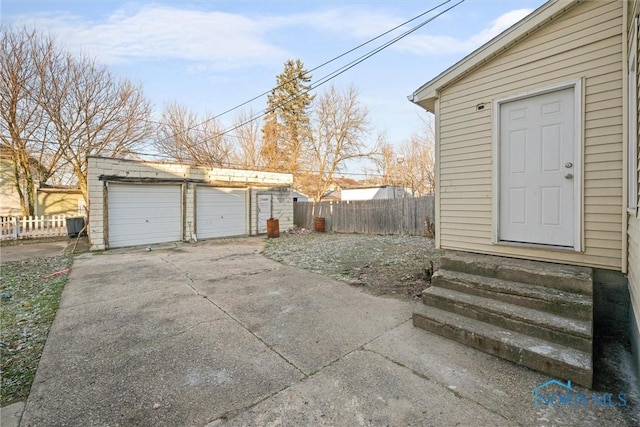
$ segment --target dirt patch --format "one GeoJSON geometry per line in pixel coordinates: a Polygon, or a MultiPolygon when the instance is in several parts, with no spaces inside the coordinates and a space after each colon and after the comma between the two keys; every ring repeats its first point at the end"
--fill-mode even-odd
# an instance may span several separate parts
{"type": "Polygon", "coordinates": [[[28,240],[20,241],[16,244],[0,247],[0,263],[4,264],[8,262],[13,262],[35,258],[39,258],[54,257],[62,255],[67,245],[67,240],[43,240],[41,239],[36,242],[28,240]]]}
{"type": "Polygon", "coordinates": [[[300,234],[283,234],[280,238],[267,240],[265,255],[281,263],[323,274],[360,288],[373,295],[393,297],[404,300],[414,300],[419,298],[421,292],[428,286],[433,269],[438,267],[441,251],[434,249],[434,242],[431,238],[412,236],[388,236],[324,233],[304,233],[300,234]]]}

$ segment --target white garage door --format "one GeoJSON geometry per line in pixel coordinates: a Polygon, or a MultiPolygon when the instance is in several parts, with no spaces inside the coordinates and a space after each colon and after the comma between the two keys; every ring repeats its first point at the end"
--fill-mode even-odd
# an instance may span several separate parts
{"type": "Polygon", "coordinates": [[[198,238],[202,239],[218,237],[223,237],[243,235],[247,234],[247,228],[246,189],[228,188],[219,188],[199,186],[196,191],[196,233],[198,238]]]}
{"type": "Polygon", "coordinates": [[[181,212],[181,185],[127,185],[110,183],[108,189],[108,245],[111,248],[167,242],[182,241],[181,212]]]}

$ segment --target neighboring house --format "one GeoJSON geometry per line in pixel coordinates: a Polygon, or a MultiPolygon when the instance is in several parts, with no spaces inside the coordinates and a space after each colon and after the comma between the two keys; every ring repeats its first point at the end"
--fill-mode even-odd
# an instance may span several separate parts
{"type": "Polygon", "coordinates": [[[329,190],[324,193],[320,199],[320,201],[325,201],[336,202],[341,200],[341,194],[342,190],[339,188],[334,188],[336,189],[329,190]]]}
{"type": "Polygon", "coordinates": [[[385,185],[381,186],[363,187],[341,189],[341,201],[348,201],[371,200],[390,199],[396,199],[408,197],[412,197],[411,189],[399,186],[390,186],[385,185]]]}
{"type": "MultiPolygon", "coordinates": [[[[640,363],[639,333],[640,317],[640,220],[638,216],[638,9],[638,1],[562,1],[552,0],[415,91],[409,100],[435,114],[436,156],[436,247],[445,249],[594,268],[594,285],[603,282],[614,295],[604,295],[604,300],[624,300],[627,292],[626,275],[631,296],[631,329],[636,360],[640,363]]],[[[627,307],[618,308],[613,315],[624,317],[627,307]]]]}
{"type": "Polygon", "coordinates": [[[326,192],[321,196],[321,201],[340,201],[342,196],[342,190],[349,188],[356,187],[360,185],[360,183],[354,179],[343,177],[336,177],[338,178],[333,178],[326,192]]]}
{"type": "Polygon", "coordinates": [[[292,191],[292,197],[294,202],[307,202],[309,201],[309,197],[305,194],[301,192],[297,191],[292,191]]]}
{"type": "Polygon", "coordinates": [[[85,202],[81,190],[74,188],[62,188],[41,186],[37,190],[37,202],[35,216],[42,216],[63,215],[68,216],[82,216],[86,215],[85,202]]]}
{"type": "Polygon", "coordinates": [[[5,156],[0,153],[0,217],[22,215],[23,212],[19,197],[16,188],[13,167],[13,162],[9,157],[5,156]]]}
{"type": "MultiPolygon", "coordinates": [[[[84,201],[80,189],[49,187],[36,181],[35,186],[36,202],[34,216],[66,215],[84,215],[84,201]]],[[[0,216],[23,216],[23,211],[19,196],[16,189],[15,180],[14,164],[10,155],[6,152],[6,148],[0,148],[0,216]]],[[[22,179],[21,186],[24,194],[26,194],[26,182],[22,179]]],[[[33,163],[38,164],[34,158],[33,163]]]]}
{"type": "Polygon", "coordinates": [[[262,234],[267,232],[267,219],[278,218],[280,230],[293,227],[293,203],[291,193],[293,178],[290,174],[196,166],[176,163],[161,163],[98,157],[88,157],[89,212],[89,238],[92,250],[170,242],[262,234]]]}

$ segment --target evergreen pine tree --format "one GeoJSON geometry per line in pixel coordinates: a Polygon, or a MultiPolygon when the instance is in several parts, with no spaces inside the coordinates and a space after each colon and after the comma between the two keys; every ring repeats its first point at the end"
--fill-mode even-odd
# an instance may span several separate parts
{"type": "Polygon", "coordinates": [[[311,78],[300,59],[295,60],[287,60],[284,65],[284,72],[277,76],[276,86],[268,97],[266,114],[263,129],[263,142],[262,155],[267,169],[293,173],[294,177],[299,174],[300,167],[299,162],[303,149],[311,139],[311,130],[309,110],[313,97],[309,92],[311,88],[311,78]]]}

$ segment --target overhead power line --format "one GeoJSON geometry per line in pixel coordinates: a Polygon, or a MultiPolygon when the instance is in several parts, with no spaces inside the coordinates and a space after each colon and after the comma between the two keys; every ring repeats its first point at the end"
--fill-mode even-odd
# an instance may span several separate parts
{"type": "MultiPolygon", "coordinates": [[[[138,150],[142,150],[146,148],[139,148],[136,150],[126,150],[127,154],[163,159],[167,160],[158,160],[161,162],[174,163],[178,162],[188,164],[195,166],[228,168],[237,169],[242,169],[246,166],[240,163],[230,162],[224,162],[224,164],[200,164],[190,161],[177,161],[173,156],[160,153],[151,153],[138,150]]],[[[372,177],[383,177],[383,174],[375,173],[372,172],[368,173],[347,172],[339,171],[340,175],[372,177]]],[[[59,143],[52,141],[44,141],[34,138],[24,138],[23,141],[40,143],[52,146],[58,146],[59,143]]],[[[256,169],[267,172],[279,172],[279,171],[257,166],[251,166],[256,169]]],[[[299,171],[306,173],[320,173],[319,170],[304,169],[299,171]]],[[[153,142],[141,142],[141,146],[149,147],[147,146],[153,142]]]]}
{"type": "MultiPolygon", "coordinates": [[[[412,22],[452,1],[453,0],[446,0],[438,5],[404,22],[353,48],[307,71],[307,73],[311,73],[326,66],[351,53],[375,41],[412,22]]],[[[274,88],[272,88],[244,102],[226,110],[207,120],[212,120],[221,117],[254,101],[269,94],[274,88]]],[[[279,89],[296,80],[296,78],[293,78],[276,87],[275,89],[279,89]]],[[[205,121],[200,124],[206,123],[205,121]]]]}
{"type": "MultiPolygon", "coordinates": [[[[308,93],[312,90],[326,83],[373,56],[390,46],[421,28],[464,2],[466,0],[459,0],[454,4],[423,21],[408,30],[357,58],[322,77],[310,85],[309,89],[291,97],[276,106],[276,108],[281,107],[298,98],[308,93]]],[[[394,31],[409,23],[418,19],[452,1],[453,0],[446,0],[433,8],[416,16],[407,21],[351,49],[350,50],[327,61],[307,72],[309,72],[317,70],[394,31]]],[[[270,93],[272,89],[255,97],[217,115],[181,131],[183,133],[194,130],[199,126],[237,109],[257,99],[270,93]]],[[[258,114],[243,122],[229,128],[215,135],[215,138],[223,136],[237,129],[263,117],[267,114],[268,109],[264,109],[258,114]]],[[[167,155],[132,151],[128,153],[144,156],[172,159],[174,157],[167,155]]],[[[34,140],[32,141],[49,144],[56,144],[52,141],[34,140]]],[[[360,174],[354,173],[350,175],[375,176],[372,174],[360,174]]],[[[193,145],[199,146],[205,142],[201,142],[193,145]]],[[[143,145],[148,146],[152,142],[147,142],[143,145]]],[[[169,137],[160,140],[165,142],[169,137]]],[[[316,171],[303,171],[311,173],[316,171]]],[[[234,164],[237,166],[243,166],[239,164],[234,164]]]]}
{"type": "MultiPolygon", "coordinates": [[[[326,83],[409,35],[431,22],[435,19],[464,2],[466,0],[460,0],[454,4],[406,31],[356,59],[319,79],[316,83],[312,83],[309,89],[291,97],[276,106],[276,108],[281,107],[298,98],[308,93],[312,90],[326,83]]],[[[438,5],[367,41],[311,69],[307,73],[317,70],[335,61],[396,30],[418,19],[452,1],[453,0],[446,0],[438,5]]],[[[278,86],[260,94],[219,114],[181,131],[182,134],[196,129],[200,126],[242,107],[268,94],[273,90],[282,87],[295,79],[287,81],[278,86]]],[[[214,136],[220,137],[263,117],[267,114],[268,110],[266,107],[258,114],[243,122],[226,129],[214,136]]],[[[166,137],[161,140],[166,142],[171,137],[166,137]]]]}

